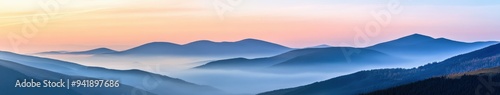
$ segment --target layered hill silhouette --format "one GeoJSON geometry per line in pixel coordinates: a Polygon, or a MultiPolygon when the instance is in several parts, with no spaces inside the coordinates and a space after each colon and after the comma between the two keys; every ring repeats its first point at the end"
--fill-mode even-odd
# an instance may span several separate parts
{"type": "MultiPolygon", "coordinates": [[[[0,60],[7,64],[17,64],[35,68],[40,69],[36,72],[45,72],[43,70],[61,74],[68,76],[78,76],[92,78],[112,80],[120,80],[121,84],[130,86],[139,89],[133,91],[144,91],[149,92],[154,94],[165,95],[226,95],[228,94],[212,87],[194,84],[179,79],[173,78],[167,76],[155,74],[143,71],[137,70],[116,70],[94,67],[89,67],[80,65],[73,63],[51,59],[31,56],[23,55],[7,52],[0,51],[0,60]]],[[[30,71],[34,72],[35,69],[31,68],[25,69],[19,69],[22,70],[30,71]]],[[[53,78],[63,78],[66,76],[55,76],[53,78]]],[[[47,75],[41,75],[39,76],[34,76],[34,78],[42,77],[47,75]]],[[[9,72],[13,72],[13,70],[9,70],[9,72]]],[[[33,74],[38,74],[40,73],[30,73],[33,74]]],[[[18,77],[24,77],[23,75],[18,77]]],[[[17,78],[16,76],[11,78],[17,78]]],[[[90,94],[93,91],[89,91],[90,94]]],[[[29,77],[33,76],[27,75],[29,77]]],[[[53,74],[58,75],[60,74],[53,74]]]]}
{"type": "Polygon", "coordinates": [[[334,47],[329,45],[323,44],[321,45],[314,46],[312,47],[307,47],[310,48],[325,48],[334,47]]]}
{"type": "Polygon", "coordinates": [[[47,94],[54,95],[95,95],[99,94],[114,95],[131,95],[134,93],[130,90],[136,90],[139,92],[143,92],[149,95],[155,95],[155,94],[126,85],[122,85],[117,88],[105,88],[101,87],[91,88],[79,88],[77,87],[69,89],[65,88],[18,88],[14,87],[15,82],[18,80],[22,81],[26,78],[29,82],[32,78],[36,81],[49,80],[54,81],[58,81],[61,79],[65,80],[68,79],[82,79],[97,80],[94,78],[83,77],[77,76],[70,76],[62,74],[40,69],[22,65],[21,64],[3,60],[0,60],[0,76],[4,76],[0,82],[0,89],[5,90],[0,92],[0,94],[5,95],[27,95],[40,94],[49,95],[47,94]]]}
{"type": "MultiPolygon", "coordinates": [[[[167,42],[155,42],[149,43],[123,51],[116,51],[106,48],[102,48],[85,51],[75,52],[60,51],[46,52],[41,54],[80,54],[97,55],[93,57],[120,56],[146,57],[149,56],[172,56],[219,57],[224,56],[232,59],[217,60],[194,68],[195,69],[241,70],[258,71],[287,72],[334,71],[345,68],[354,68],[362,66],[377,65],[386,65],[403,64],[407,62],[424,61],[440,61],[435,59],[438,57],[448,57],[445,61],[432,63],[421,67],[410,69],[382,69],[362,71],[303,86],[266,92],[258,95],[348,95],[366,93],[398,86],[423,80],[451,74],[468,72],[480,69],[500,66],[499,59],[499,46],[498,42],[476,42],[470,43],[454,41],[444,38],[434,38],[419,34],[414,34],[394,40],[363,48],[322,46],[300,49],[293,49],[281,45],[254,39],[247,39],[235,42],[216,42],[203,40],[181,45],[167,42]],[[253,56],[253,55],[270,57],[255,58],[251,59],[244,57],[253,56]]],[[[102,68],[84,66],[73,63],[50,59],[16,54],[8,52],[0,52],[0,59],[5,63],[19,64],[25,66],[47,71],[59,74],[63,77],[72,77],[76,76],[89,78],[102,79],[117,79],[122,80],[123,84],[153,94],[166,95],[227,95],[227,93],[208,86],[199,85],[166,76],[146,72],[138,70],[113,70],[102,68]],[[158,81],[153,81],[153,85],[149,84],[145,86],[144,78],[158,81]]],[[[6,74],[20,72],[18,69],[8,69],[12,67],[4,66],[6,74]]],[[[73,90],[70,94],[79,94],[78,90],[73,90]]],[[[18,77],[38,77],[32,75],[18,77]]]]}
{"type": "Polygon", "coordinates": [[[219,56],[235,57],[242,56],[240,57],[255,56],[269,56],[278,54],[286,52],[292,50],[292,48],[273,43],[255,39],[245,39],[240,41],[232,42],[215,42],[207,40],[202,40],[189,43],[184,45],[167,42],[153,42],[144,44],[127,50],[121,51],[116,51],[111,49],[105,48],[99,48],[90,50],[82,51],[52,51],[36,53],[37,54],[57,54],[80,55],[95,55],[100,57],[105,56],[142,56],[140,57],[149,56],[187,56],[210,57],[221,57],[219,56]]]}
{"type": "Polygon", "coordinates": [[[36,53],[39,54],[63,54],[78,55],[89,55],[102,54],[113,53],[117,52],[117,51],[107,48],[98,48],[96,49],[89,50],[83,51],[52,51],[46,52],[36,53]]]}
{"type": "Polygon", "coordinates": [[[464,53],[482,48],[491,45],[498,43],[493,41],[487,42],[476,42],[470,43],[455,41],[449,39],[443,38],[433,38],[429,36],[418,34],[411,35],[394,40],[374,45],[366,48],[370,49],[375,50],[396,56],[401,57],[413,59],[417,59],[430,60],[435,61],[434,57],[450,57],[455,55],[464,53]]]}
{"type": "Polygon", "coordinates": [[[104,55],[110,55],[121,56],[125,55],[134,56],[209,56],[207,57],[216,56],[231,56],[233,57],[238,56],[255,55],[259,56],[260,55],[273,55],[286,52],[292,49],[290,48],[276,44],[260,40],[252,39],[246,39],[241,41],[233,42],[215,42],[204,40],[194,42],[182,45],[166,42],[155,42],[149,43],[133,48],[127,50],[121,51],[115,53],[101,54],[104,55]]]}
{"type": "Polygon", "coordinates": [[[303,71],[312,70],[312,71],[317,70],[324,71],[320,69],[334,70],[338,67],[346,68],[354,66],[361,67],[359,66],[376,65],[399,64],[413,62],[419,62],[423,60],[431,60],[436,61],[435,57],[450,57],[482,48],[483,48],[498,42],[480,42],[468,43],[455,41],[442,38],[437,39],[427,36],[419,34],[414,34],[391,41],[364,48],[338,47],[316,48],[312,48],[298,49],[275,56],[263,58],[250,59],[242,58],[237,58],[214,61],[197,67],[199,69],[222,69],[245,70],[251,69],[252,70],[257,70],[277,68],[281,70],[303,71]],[[294,68],[285,68],[288,67],[300,67],[300,69],[294,68]],[[308,68],[310,69],[303,69],[308,68]]]}
{"type": "Polygon", "coordinates": [[[447,75],[447,76],[432,78],[412,83],[383,90],[381,90],[365,94],[363,95],[424,95],[482,95],[488,94],[492,95],[496,95],[500,94],[499,89],[500,91],[500,67],[496,67],[494,68],[482,69],[480,70],[464,73],[447,75]]]}
{"type": "Polygon", "coordinates": [[[410,69],[383,69],[362,71],[351,74],[338,77],[319,82],[314,83],[307,85],[291,88],[284,89],[261,93],[260,95],[352,95],[357,94],[368,93],[373,91],[385,89],[418,81],[423,80],[430,78],[452,74],[468,72],[486,68],[496,67],[500,66],[500,44],[494,44],[496,45],[489,46],[485,48],[468,53],[456,56],[437,63],[433,63],[416,68],[410,69]]]}
{"type": "Polygon", "coordinates": [[[334,68],[333,66],[338,65],[344,66],[346,67],[368,65],[377,65],[374,63],[386,64],[405,61],[403,59],[392,56],[376,51],[368,49],[359,48],[341,47],[331,47],[329,48],[311,48],[294,50],[286,53],[271,57],[265,58],[250,59],[242,58],[238,58],[216,61],[210,62],[204,65],[196,67],[198,69],[225,69],[248,70],[264,70],[275,69],[297,71],[301,71],[298,69],[313,70],[319,70],[323,69],[326,70],[334,68]],[[359,54],[351,55],[353,56],[346,57],[346,53],[348,49],[355,49],[361,51],[359,54]]]}

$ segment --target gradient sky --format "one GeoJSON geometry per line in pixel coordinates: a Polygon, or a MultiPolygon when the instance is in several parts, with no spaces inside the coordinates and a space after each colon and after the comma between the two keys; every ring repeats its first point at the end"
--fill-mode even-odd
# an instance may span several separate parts
{"type": "Polygon", "coordinates": [[[58,3],[59,12],[48,19],[45,26],[36,26],[38,30],[37,34],[30,37],[23,36],[25,43],[19,45],[16,52],[29,53],[51,50],[78,50],[102,47],[107,47],[118,50],[123,50],[149,42],[158,41],[165,41],[183,44],[198,40],[227,41],[236,41],[247,38],[256,38],[292,47],[305,47],[323,44],[335,45],[364,46],[375,44],[415,33],[419,33],[436,37],[444,37],[465,42],[500,40],[500,17],[500,1],[494,0],[400,0],[401,6],[405,8],[400,14],[392,16],[392,21],[387,27],[383,27],[380,35],[370,38],[369,44],[353,45],[353,39],[356,33],[352,30],[356,27],[363,27],[367,23],[375,20],[369,12],[385,9],[387,4],[391,0],[242,0],[241,4],[233,6],[234,10],[226,12],[223,16],[225,18],[220,20],[213,5],[214,0],[0,0],[0,46],[0,50],[13,51],[13,46],[8,39],[12,34],[19,35],[26,24],[23,19],[31,20],[34,15],[47,15],[40,2],[53,1],[61,1],[58,3]]]}

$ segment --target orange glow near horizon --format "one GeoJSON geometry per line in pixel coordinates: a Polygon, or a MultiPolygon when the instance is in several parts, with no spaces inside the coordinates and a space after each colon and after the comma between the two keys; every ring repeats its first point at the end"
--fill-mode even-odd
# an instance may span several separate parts
{"type": "MultiPolygon", "coordinates": [[[[45,26],[37,26],[38,31],[36,35],[26,38],[26,42],[19,46],[20,52],[29,53],[53,50],[75,50],[90,49],[100,47],[107,47],[118,50],[122,50],[150,42],[161,41],[183,44],[199,40],[226,41],[236,41],[248,38],[255,38],[280,44],[291,47],[305,47],[323,44],[338,45],[351,44],[356,33],[352,30],[356,27],[363,27],[367,22],[375,20],[369,13],[384,7],[384,3],[362,4],[358,5],[349,3],[343,4],[326,5],[319,1],[313,1],[302,5],[297,2],[288,3],[284,0],[277,1],[285,4],[271,5],[262,0],[245,0],[241,5],[235,6],[233,11],[224,14],[224,20],[219,18],[210,0],[176,0],[154,1],[132,0],[97,0],[93,1],[79,0],[69,0],[63,5],[59,5],[59,10],[55,17],[50,17],[45,26]]],[[[415,33],[420,33],[438,37],[444,37],[466,41],[499,40],[499,36],[492,36],[491,33],[498,34],[495,27],[499,23],[486,20],[476,20],[476,15],[459,15],[474,13],[481,15],[491,12],[477,10],[492,9],[498,9],[498,6],[488,7],[475,7],[471,8],[458,6],[434,6],[438,8],[445,8],[468,9],[467,12],[451,14],[452,16],[440,12],[446,10],[427,9],[414,5],[405,7],[405,11],[398,15],[393,16],[392,21],[389,26],[384,28],[379,36],[370,38],[370,45],[415,33]],[[466,35],[476,35],[484,37],[470,37],[466,35]],[[433,15],[422,15],[422,13],[428,13],[433,15]],[[478,29],[480,32],[470,32],[478,29]],[[485,26],[476,26],[481,23],[485,26]],[[449,35],[451,33],[457,35],[449,35]]],[[[23,19],[32,20],[32,16],[45,14],[39,3],[28,0],[21,0],[17,1],[0,1],[0,36],[8,38],[11,33],[22,35],[21,30],[25,25],[23,19]]],[[[12,43],[7,39],[1,39],[0,44],[0,50],[12,51],[12,43]]]]}

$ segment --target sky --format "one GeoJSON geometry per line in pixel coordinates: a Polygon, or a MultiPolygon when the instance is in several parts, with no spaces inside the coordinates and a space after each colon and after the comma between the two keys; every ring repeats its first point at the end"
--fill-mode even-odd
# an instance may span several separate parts
{"type": "Polygon", "coordinates": [[[324,44],[335,46],[348,46],[363,47],[390,40],[416,33],[427,35],[438,38],[443,37],[464,42],[485,41],[500,41],[500,32],[498,28],[500,24],[500,1],[493,0],[364,0],[0,0],[0,50],[24,53],[31,53],[43,51],[62,50],[83,50],[101,47],[107,47],[118,50],[124,50],[150,42],[169,42],[184,44],[198,40],[227,41],[236,41],[248,38],[259,39],[295,48],[314,46],[324,44]],[[387,24],[378,28],[378,32],[363,31],[367,25],[381,24],[371,12],[387,11],[391,5],[397,4],[402,10],[396,13],[390,13],[390,20],[387,24]],[[363,43],[358,42],[360,37],[365,39],[363,43]],[[361,28],[361,32],[355,30],[361,28]]]}

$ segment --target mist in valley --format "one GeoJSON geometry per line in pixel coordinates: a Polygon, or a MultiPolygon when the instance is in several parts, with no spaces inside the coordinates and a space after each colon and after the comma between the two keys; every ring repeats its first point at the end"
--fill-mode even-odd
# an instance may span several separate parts
{"type": "Polygon", "coordinates": [[[421,65],[426,64],[417,62],[407,63],[402,63],[399,65],[373,65],[345,67],[346,65],[324,67],[321,69],[331,69],[330,71],[320,72],[313,72],[289,73],[285,72],[280,73],[252,71],[234,70],[219,70],[197,69],[193,69],[193,67],[199,66],[215,60],[225,59],[223,58],[193,57],[165,56],[145,57],[115,56],[99,57],[88,55],[38,55],[36,56],[51,58],[76,63],[87,66],[110,68],[108,69],[127,70],[136,69],[181,79],[195,84],[211,86],[229,93],[246,95],[249,94],[255,94],[278,89],[294,87],[304,85],[329,79],[335,77],[352,73],[362,70],[366,70],[384,68],[410,68],[421,65]]]}

